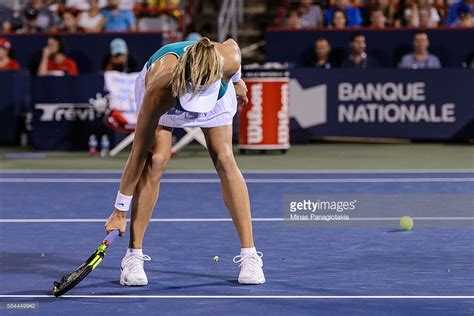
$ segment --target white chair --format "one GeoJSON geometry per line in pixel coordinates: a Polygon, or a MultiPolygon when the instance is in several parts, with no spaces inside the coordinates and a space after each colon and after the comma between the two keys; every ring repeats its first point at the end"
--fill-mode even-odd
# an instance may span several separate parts
{"type": "MultiPolygon", "coordinates": [[[[133,142],[135,134],[135,130],[137,121],[137,117],[134,92],[134,86],[135,80],[138,74],[126,74],[114,71],[109,71],[104,74],[105,88],[109,93],[108,97],[103,97],[98,94],[96,99],[91,99],[90,102],[97,108],[102,107],[101,111],[105,113],[103,121],[106,126],[115,131],[126,132],[131,133],[110,151],[110,156],[115,156],[133,142]]],[[[175,154],[194,140],[195,140],[207,149],[207,146],[204,135],[200,128],[184,128],[186,133],[172,148],[172,154],[175,154]]]]}

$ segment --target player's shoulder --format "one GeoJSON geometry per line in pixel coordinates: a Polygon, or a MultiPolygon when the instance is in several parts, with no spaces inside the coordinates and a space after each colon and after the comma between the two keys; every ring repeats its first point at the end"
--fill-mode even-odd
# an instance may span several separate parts
{"type": "Polygon", "coordinates": [[[152,64],[146,76],[146,84],[148,87],[161,88],[168,88],[172,78],[172,76],[177,60],[173,55],[167,55],[152,64]]]}

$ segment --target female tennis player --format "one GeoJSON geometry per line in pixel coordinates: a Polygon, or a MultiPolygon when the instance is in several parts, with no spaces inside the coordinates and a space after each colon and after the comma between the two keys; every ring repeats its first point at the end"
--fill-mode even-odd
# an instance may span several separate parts
{"type": "Polygon", "coordinates": [[[136,81],[135,89],[137,106],[139,111],[134,143],[123,173],[115,204],[115,209],[105,224],[106,232],[119,228],[121,236],[125,233],[127,212],[132,208],[129,248],[122,261],[120,283],[129,286],[142,286],[147,284],[148,280],[144,270],[144,261],[151,260],[149,256],[143,254],[142,250],[144,234],[152,214],[159,192],[160,180],[170,159],[172,142],[172,129],[178,127],[200,127],[204,133],[209,152],[220,179],[224,202],[229,211],[241,242],[241,253],[233,259],[241,268],[238,280],[239,284],[260,284],[265,282],[263,270],[262,253],[256,251],[253,239],[250,205],[247,186],[234,158],[232,148],[232,120],[237,108],[237,97],[247,102],[245,83],[240,79],[241,57],[239,48],[236,42],[230,39],[222,43],[211,42],[207,37],[196,41],[179,42],[164,46],[151,56],[136,81]]]}

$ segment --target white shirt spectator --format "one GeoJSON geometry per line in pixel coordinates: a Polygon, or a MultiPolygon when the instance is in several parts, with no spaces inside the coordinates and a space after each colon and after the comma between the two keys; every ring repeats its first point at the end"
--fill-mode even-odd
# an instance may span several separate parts
{"type": "Polygon", "coordinates": [[[120,0],[119,7],[120,10],[133,11],[134,5],[135,7],[136,0],[120,0]]]}
{"type": "MultiPolygon", "coordinates": [[[[411,27],[419,27],[420,25],[419,12],[418,8],[413,9],[411,8],[407,8],[404,12],[405,20],[408,21],[411,27]]],[[[435,27],[439,24],[440,20],[441,20],[437,10],[433,7],[430,7],[430,23],[429,27],[435,27]]]]}
{"type": "Polygon", "coordinates": [[[85,29],[97,29],[103,19],[103,17],[101,14],[91,17],[88,12],[82,12],[79,16],[79,26],[85,29]]]}
{"type": "Polygon", "coordinates": [[[318,5],[312,5],[308,8],[308,12],[302,13],[300,18],[302,27],[313,27],[322,26],[324,22],[324,16],[321,7],[318,5]]]}
{"type": "MultiPolygon", "coordinates": [[[[74,8],[80,11],[86,11],[90,9],[89,0],[66,0],[65,5],[66,8],[74,8]]],[[[107,6],[107,0],[98,0],[98,4],[100,8],[107,6]]]]}

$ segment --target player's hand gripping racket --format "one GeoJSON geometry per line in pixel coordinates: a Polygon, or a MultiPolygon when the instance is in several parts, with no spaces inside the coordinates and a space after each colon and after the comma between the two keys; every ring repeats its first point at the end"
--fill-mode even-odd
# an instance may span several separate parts
{"type": "Polygon", "coordinates": [[[60,296],[64,294],[70,290],[78,284],[93,270],[98,266],[106,255],[105,251],[115,239],[119,234],[119,230],[112,230],[104,240],[86,261],[78,268],[74,271],[62,277],[59,282],[55,281],[53,284],[52,294],[56,297],[60,296]]]}

